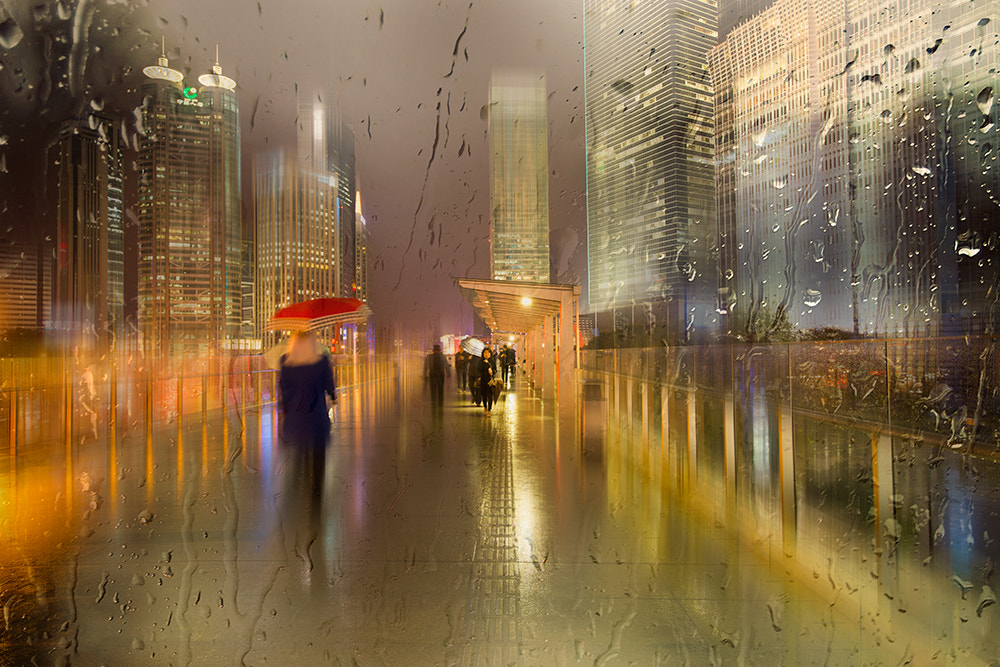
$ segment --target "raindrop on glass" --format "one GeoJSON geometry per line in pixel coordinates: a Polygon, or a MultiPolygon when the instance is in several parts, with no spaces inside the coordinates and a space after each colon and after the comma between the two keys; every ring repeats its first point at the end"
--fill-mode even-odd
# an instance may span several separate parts
{"type": "Polygon", "coordinates": [[[993,89],[991,86],[987,86],[980,91],[977,97],[977,104],[981,112],[985,115],[989,115],[993,105],[993,89]]]}
{"type": "Polygon", "coordinates": [[[7,49],[11,49],[18,45],[23,37],[23,32],[13,18],[9,18],[0,23],[0,46],[7,49]]]}

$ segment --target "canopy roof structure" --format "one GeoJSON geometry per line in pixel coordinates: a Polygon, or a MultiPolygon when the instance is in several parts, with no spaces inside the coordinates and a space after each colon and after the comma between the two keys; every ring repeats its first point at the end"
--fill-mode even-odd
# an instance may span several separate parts
{"type": "Polygon", "coordinates": [[[526,333],[543,324],[545,318],[559,315],[563,300],[567,298],[578,298],[581,290],[580,286],[512,281],[502,281],[452,278],[483,322],[492,330],[499,332],[526,333]]]}
{"type": "Polygon", "coordinates": [[[522,282],[452,278],[481,319],[495,333],[519,334],[524,336],[518,359],[530,369],[532,386],[540,390],[543,398],[557,398],[571,401],[574,395],[575,369],[578,365],[577,324],[581,286],[522,282]]]}

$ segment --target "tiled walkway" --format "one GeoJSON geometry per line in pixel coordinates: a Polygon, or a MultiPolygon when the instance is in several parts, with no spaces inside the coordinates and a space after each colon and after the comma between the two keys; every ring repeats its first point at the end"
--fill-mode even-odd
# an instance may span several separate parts
{"type": "Polygon", "coordinates": [[[62,451],[23,452],[14,470],[2,468],[2,507],[0,664],[102,665],[550,665],[895,664],[903,654],[902,646],[876,645],[822,601],[740,548],[720,527],[692,520],[667,496],[610,453],[601,459],[581,456],[573,424],[520,386],[505,394],[489,417],[449,386],[445,408],[435,415],[414,379],[401,386],[344,394],[338,407],[322,499],[316,505],[301,493],[301,475],[275,443],[272,411],[248,413],[247,432],[223,436],[220,422],[190,423],[178,442],[176,431],[157,434],[150,446],[141,427],[123,435],[112,452],[106,442],[80,442],[67,469],[62,451]]]}

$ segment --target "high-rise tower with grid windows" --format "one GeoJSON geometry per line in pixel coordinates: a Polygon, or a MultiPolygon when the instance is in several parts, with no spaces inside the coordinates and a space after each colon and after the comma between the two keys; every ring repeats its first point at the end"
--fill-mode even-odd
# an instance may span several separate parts
{"type": "Polygon", "coordinates": [[[216,63],[211,73],[199,77],[200,89],[184,85],[182,73],[172,69],[164,55],[156,65],[143,69],[147,79],[143,89],[139,159],[139,322],[146,350],[153,354],[202,354],[223,349],[240,336],[242,277],[239,123],[236,84],[216,63]]]}
{"type": "Polygon", "coordinates": [[[539,71],[496,70],[491,77],[489,116],[492,184],[491,191],[491,242],[493,279],[549,283],[549,234],[546,88],[544,74],[539,71]]]}
{"type": "Polygon", "coordinates": [[[92,113],[86,121],[68,121],[48,148],[49,185],[54,196],[54,211],[56,250],[53,319],[52,327],[60,337],[69,337],[76,344],[88,347],[106,347],[122,335],[124,320],[124,195],[123,142],[114,118],[100,113],[92,113]]]}
{"type": "Polygon", "coordinates": [[[638,3],[615,0],[585,0],[585,76],[589,301],[592,310],[640,313],[659,314],[670,338],[685,337],[696,328],[712,327],[716,318],[715,232],[712,89],[705,56],[717,40],[717,8],[715,0],[660,0],[638,3]]]}
{"type": "Polygon", "coordinates": [[[273,344],[279,335],[260,330],[274,312],[295,302],[328,297],[360,297],[356,265],[359,260],[357,247],[355,153],[353,133],[336,112],[320,102],[299,104],[296,151],[277,150],[259,155],[255,161],[254,185],[257,265],[256,269],[255,306],[258,331],[266,345],[273,344]]]}

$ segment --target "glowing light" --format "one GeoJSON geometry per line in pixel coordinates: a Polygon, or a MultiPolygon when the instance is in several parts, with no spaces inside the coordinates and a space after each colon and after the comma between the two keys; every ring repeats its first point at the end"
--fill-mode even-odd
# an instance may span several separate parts
{"type": "Polygon", "coordinates": [[[526,306],[530,306],[532,303],[532,301],[530,297],[524,296],[521,301],[522,305],[526,306]]]}

